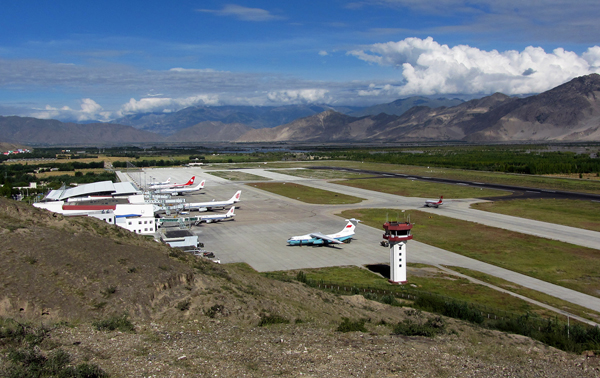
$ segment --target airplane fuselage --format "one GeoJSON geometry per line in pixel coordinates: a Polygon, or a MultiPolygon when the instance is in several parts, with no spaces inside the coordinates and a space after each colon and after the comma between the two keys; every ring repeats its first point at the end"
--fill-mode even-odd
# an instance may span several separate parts
{"type": "MultiPolygon", "coordinates": [[[[297,237],[288,240],[288,244],[292,246],[301,245],[321,245],[332,244],[325,240],[318,238],[313,238],[308,235],[306,237],[301,239],[297,237]]],[[[344,242],[352,238],[353,235],[347,235],[349,236],[340,237],[335,239],[341,242],[344,242]]]]}

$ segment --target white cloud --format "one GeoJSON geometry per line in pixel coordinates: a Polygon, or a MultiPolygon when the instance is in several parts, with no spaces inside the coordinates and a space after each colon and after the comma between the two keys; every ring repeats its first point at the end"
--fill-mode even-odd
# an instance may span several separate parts
{"type": "Polygon", "coordinates": [[[327,51],[323,50],[322,50],[317,53],[321,56],[326,56],[328,55],[327,51]]]}
{"type": "MultiPolygon", "coordinates": [[[[598,67],[600,62],[600,48],[596,45],[580,56],[573,52],[558,48],[551,53],[546,53],[542,48],[528,47],[521,52],[512,50],[503,52],[482,50],[465,45],[450,46],[439,44],[430,37],[425,39],[407,38],[401,41],[375,44],[360,50],[355,50],[347,53],[370,63],[400,68],[405,84],[394,89],[399,96],[414,95],[418,94],[427,95],[450,93],[474,94],[500,92],[511,95],[543,92],[561,84],[575,77],[600,71],[598,67]]],[[[361,95],[366,95],[370,90],[374,96],[386,88],[365,90],[361,95]]]]}
{"type": "Polygon", "coordinates": [[[246,21],[255,21],[255,22],[276,20],[283,19],[283,17],[271,14],[269,11],[263,9],[257,8],[250,8],[238,5],[230,4],[224,6],[221,10],[199,9],[196,11],[207,13],[212,13],[216,14],[220,16],[232,16],[241,20],[246,21]]]}
{"type": "Polygon", "coordinates": [[[111,116],[110,112],[103,111],[103,108],[93,100],[89,98],[85,98],[81,100],[81,108],[80,110],[69,108],[71,107],[65,106],[60,108],[56,108],[48,105],[43,109],[34,110],[31,116],[36,118],[47,119],[57,119],[79,121],[79,122],[93,120],[105,121],[109,120],[111,116]]]}
{"type": "Polygon", "coordinates": [[[126,103],[122,105],[118,115],[124,115],[137,113],[156,112],[173,112],[187,107],[201,105],[219,105],[219,99],[217,95],[197,95],[183,98],[167,98],[153,97],[143,98],[139,100],[132,98],[126,103]]]}
{"type": "Polygon", "coordinates": [[[268,93],[267,96],[268,99],[273,102],[286,104],[305,103],[317,103],[321,102],[326,101],[326,96],[329,91],[325,89],[303,89],[301,90],[287,90],[273,91],[268,93]]]}

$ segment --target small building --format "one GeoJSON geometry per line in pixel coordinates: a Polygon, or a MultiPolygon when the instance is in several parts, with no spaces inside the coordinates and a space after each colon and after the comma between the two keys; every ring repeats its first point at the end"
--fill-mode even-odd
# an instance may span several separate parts
{"type": "Polygon", "coordinates": [[[161,241],[162,241],[172,247],[185,248],[194,248],[198,247],[198,236],[193,234],[190,230],[179,229],[177,230],[171,230],[165,231],[161,233],[161,241]]]}

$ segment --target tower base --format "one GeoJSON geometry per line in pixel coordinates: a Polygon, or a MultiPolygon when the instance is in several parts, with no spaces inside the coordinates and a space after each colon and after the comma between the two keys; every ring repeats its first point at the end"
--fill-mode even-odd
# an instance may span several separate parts
{"type": "Polygon", "coordinates": [[[408,283],[408,281],[394,281],[390,279],[387,281],[392,284],[401,285],[408,283]]]}

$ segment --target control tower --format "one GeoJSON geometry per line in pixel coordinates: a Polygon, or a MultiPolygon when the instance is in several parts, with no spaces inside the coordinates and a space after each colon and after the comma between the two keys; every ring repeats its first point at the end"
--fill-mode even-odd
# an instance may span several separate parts
{"type": "Polygon", "coordinates": [[[389,282],[396,284],[403,284],[407,282],[406,266],[407,262],[407,258],[406,254],[407,250],[407,241],[413,239],[411,232],[413,225],[407,222],[406,223],[392,222],[386,222],[383,226],[385,232],[382,237],[389,242],[390,252],[390,277],[389,282]]]}

